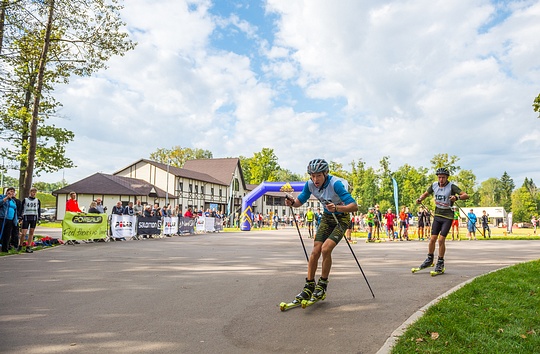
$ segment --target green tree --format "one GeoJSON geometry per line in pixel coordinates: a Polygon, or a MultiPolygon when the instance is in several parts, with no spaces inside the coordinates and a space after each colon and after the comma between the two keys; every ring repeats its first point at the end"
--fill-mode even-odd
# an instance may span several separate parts
{"type": "MultiPolygon", "coordinates": [[[[404,206],[408,206],[412,212],[416,207],[416,199],[426,190],[430,183],[432,183],[435,177],[431,174],[431,181],[428,175],[428,171],[424,167],[416,168],[406,164],[398,169],[394,174],[394,177],[398,183],[399,191],[399,207],[404,206]]],[[[424,205],[431,207],[432,200],[425,200],[424,205]]]]}
{"type": "Polygon", "coordinates": [[[150,154],[149,159],[160,163],[169,164],[176,167],[182,168],[186,161],[190,160],[199,159],[211,159],[213,156],[211,151],[195,148],[196,149],[188,148],[183,148],[180,146],[175,146],[170,149],[163,148],[159,148],[154,152],[150,154]]]}
{"type": "Polygon", "coordinates": [[[297,181],[301,181],[306,180],[306,178],[301,176],[298,174],[293,173],[289,170],[283,169],[279,169],[275,171],[274,170],[273,175],[276,181],[285,182],[297,181]]]}
{"type": "Polygon", "coordinates": [[[479,205],[487,207],[492,207],[499,206],[500,196],[500,190],[501,188],[499,179],[495,178],[490,178],[482,182],[478,190],[479,205]]]}
{"type": "MultiPolygon", "coordinates": [[[[21,170],[24,176],[21,188],[21,196],[26,196],[31,186],[35,169],[39,162],[39,138],[44,131],[39,131],[48,115],[54,111],[57,105],[48,106],[49,111],[43,109],[43,102],[46,101],[47,93],[52,91],[52,83],[61,81],[67,84],[71,75],[86,76],[106,67],[106,63],[112,55],[123,55],[127,51],[134,48],[134,44],[130,41],[126,32],[120,29],[125,25],[120,19],[118,0],[99,0],[67,1],[45,0],[41,1],[27,0],[19,0],[13,10],[13,18],[23,18],[25,14],[31,14],[30,20],[16,23],[19,27],[9,39],[11,47],[26,36],[35,40],[31,53],[40,53],[37,57],[33,55],[32,64],[28,66],[22,51],[17,52],[9,57],[12,62],[4,60],[9,56],[1,57],[9,68],[21,66],[29,67],[27,80],[16,80],[10,77],[3,81],[12,83],[17,82],[24,82],[24,86],[12,87],[12,92],[24,92],[25,97],[19,100],[24,102],[28,100],[32,103],[27,107],[16,102],[2,101],[4,116],[22,120],[18,126],[22,129],[14,132],[21,138],[14,141],[20,145],[21,170]]],[[[65,152],[62,143],[53,148],[50,153],[62,158],[65,152]]],[[[62,167],[69,167],[70,160],[64,159],[68,166],[51,166],[57,170],[62,167]]],[[[45,156],[44,161],[52,156],[45,156]]],[[[69,133],[66,138],[70,140],[69,133]]]]}
{"type": "Polygon", "coordinates": [[[511,196],[512,204],[513,222],[530,222],[532,215],[536,213],[536,204],[528,190],[526,186],[522,186],[513,192],[511,196]]]}
{"type": "Polygon", "coordinates": [[[514,191],[515,185],[512,179],[505,170],[500,179],[500,202],[507,212],[512,211],[512,192],[514,191]]]}
{"type": "Polygon", "coordinates": [[[461,159],[454,155],[450,156],[445,153],[443,154],[438,154],[433,157],[430,161],[431,165],[432,165],[433,173],[439,168],[444,167],[448,169],[451,175],[456,174],[461,168],[456,163],[461,159]]]}
{"type": "Polygon", "coordinates": [[[376,198],[382,210],[386,210],[394,205],[393,200],[393,187],[392,174],[390,168],[390,162],[388,156],[384,156],[379,162],[379,168],[377,171],[379,183],[379,192],[376,198]]]}
{"type": "Polygon", "coordinates": [[[277,181],[277,176],[276,178],[275,172],[280,169],[277,158],[275,154],[273,149],[267,148],[263,148],[260,152],[254,153],[254,155],[249,161],[250,179],[248,183],[257,184],[261,183],[264,181],[277,181]]]}
{"type": "Polygon", "coordinates": [[[471,170],[461,170],[454,176],[452,176],[450,180],[455,181],[458,186],[465,192],[469,195],[469,199],[460,203],[466,206],[471,206],[478,205],[479,201],[479,196],[475,189],[476,183],[476,177],[471,170]]]}

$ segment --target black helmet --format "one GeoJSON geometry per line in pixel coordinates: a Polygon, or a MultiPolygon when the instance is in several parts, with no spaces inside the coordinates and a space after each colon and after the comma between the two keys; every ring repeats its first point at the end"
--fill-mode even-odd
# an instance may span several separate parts
{"type": "Polygon", "coordinates": [[[315,159],[310,161],[307,167],[307,173],[310,174],[323,172],[321,173],[328,173],[329,169],[328,163],[323,159],[315,159]]]}
{"type": "Polygon", "coordinates": [[[443,167],[436,169],[436,175],[438,175],[442,174],[448,176],[450,176],[450,173],[447,168],[443,167]]]}

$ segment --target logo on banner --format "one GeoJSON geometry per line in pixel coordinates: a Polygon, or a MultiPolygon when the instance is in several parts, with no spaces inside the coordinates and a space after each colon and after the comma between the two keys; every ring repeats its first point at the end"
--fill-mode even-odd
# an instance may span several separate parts
{"type": "Polygon", "coordinates": [[[133,223],[130,221],[124,221],[120,220],[122,221],[117,221],[115,225],[115,228],[122,228],[126,227],[131,228],[133,223]]]}
{"type": "Polygon", "coordinates": [[[91,216],[77,215],[72,218],[72,222],[74,223],[81,224],[99,224],[103,222],[103,218],[100,216],[91,216]]]}

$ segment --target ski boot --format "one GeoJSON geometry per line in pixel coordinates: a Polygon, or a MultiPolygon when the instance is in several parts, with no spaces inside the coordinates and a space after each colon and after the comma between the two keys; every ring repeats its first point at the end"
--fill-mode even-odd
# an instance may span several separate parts
{"type": "Polygon", "coordinates": [[[312,296],[315,289],[315,282],[316,281],[312,280],[311,281],[306,278],[306,282],[303,289],[301,293],[300,293],[295,297],[295,301],[299,302],[300,303],[304,300],[310,300],[312,296]]]}
{"type": "Polygon", "coordinates": [[[430,272],[432,276],[434,276],[442,274],[445,272],[444,261],[444,259],[442,258],[438,258],[438,260],[434,270],[430,272]]]}
{"type": "Polygon", "coordinates": [[[411,269],[412,273],[415,273],[421,270],[426,268],[431,267],[435,264],[433,263],[434,257],[434,255],[432,254],[428,254],[428,256],[424,262],[417,268],[413,268],[411,269]]]}
{"type": "Polygon", "coordinates": [[[323,280],[322,277],[321,278],[320,277],[313,293],[313,298],[319,300],[323,299],[326,297],[326,293],[328,282],[328,280],[323,280]]]}

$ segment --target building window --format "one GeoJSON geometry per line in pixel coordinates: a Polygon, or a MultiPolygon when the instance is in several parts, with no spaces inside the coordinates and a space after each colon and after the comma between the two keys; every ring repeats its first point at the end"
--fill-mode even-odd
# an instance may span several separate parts
{"type": "Polygon", "coordinates": [[[181,193],[183,190],[183,182],[179,182],[178,187],[178,189],[181,193]]]}
{"type": "Polygon", "coordinates": [[[205,189],[204,186],[201,186],[201,195],[202,193],[204,196],[205,191],[204,193],[205,189]]]}
{"type": "Polygon", "coordinates": [[[211,195],[213,198],[214,194],[214,189],[212,186],[211,191],[211,195]]]}
{"type": "Polygon", "coordinates": [[[222,197],[222,190],[220,187],[219,193],[219,197],[222,197]]]}
{"type": "Polygon", "coordinates": [[[192,193],[193,191],[193,185],[191,184],[189,184],[189,192],[192,193]]]}
{"type": "Polygon", "coordinates": [[[195,185],[195,192],[197,195],[198,191],[198,185],[195,185]]]}

